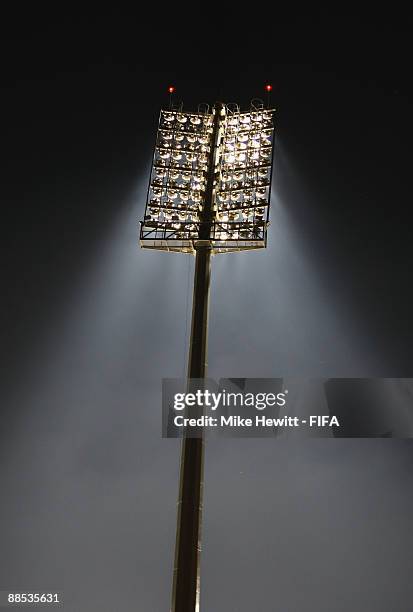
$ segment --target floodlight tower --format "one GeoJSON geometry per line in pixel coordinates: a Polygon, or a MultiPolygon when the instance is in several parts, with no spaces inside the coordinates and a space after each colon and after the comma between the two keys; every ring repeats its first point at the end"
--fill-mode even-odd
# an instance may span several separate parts
{"type": "MultiPolygon", "coordinates": [[[[195,255],[195,267],[191,331],[188,368],[188,379],[202,379],[206,377],[208,311],[211,265],[211,256],[218,253],[266,248],[271,185],[274,135],[274,109],[266,108],[261,100],[255,99],[247,112],[241,112],[238,105],[218,102],[211,108],[207,105],[199,105],[197,112],[184,112],[181,105],[174,107],[170,97],[170,109],[161,110],[150,178],[144,219],[141,223],[140,243],[143,248],[191,254],[195,255]]],[[[198,612],[200,595],[200,565],[204,443],[203,438],[184,438],[182,443],[176,545],[171,612],[198,612]]],[[[171,97],[175,90],[171,85],[168,89],[171,97]]],[[[269,95],[272,86],[267,85],[265,89],[269,95]]]]}

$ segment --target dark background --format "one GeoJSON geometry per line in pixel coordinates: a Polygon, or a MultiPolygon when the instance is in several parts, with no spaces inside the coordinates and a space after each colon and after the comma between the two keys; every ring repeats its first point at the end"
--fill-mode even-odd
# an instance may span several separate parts
{"type": "MultiPolygon", "coordinates": [[[[132,14],[28,14],[6,18],[3,23],[1,88],[2,108],[2,359],[2,479],[6,502],[2,511],[3,562],[0,588],[65,587],[77,610],[168,609],[174,531],[178,452],[175,441],[160,440],[160,378],[184,374],[191,262],[187,257],[138,251],[136,222],[143,213],[146,185],[159,107],[168,103],[166,88],[172,83],[187,109],[219,99],[247,107],[250,99],[262,95],[265,82],[273,83],[272,101],[278,110],[272,213],[268,252],[215,257],[211,301],[210,370],[212,376],[412,376],[413,245],[410,221],[411,119],[410,23],[406,18],[317,15],[262,21],[240,8],[240,23],[209,10],[191,9],[182,21],[180,7],[167,12],[143,20],[132,14]],[[216,19],[220,25],[208,34],[199,29],[216,19]]],[[[207,610],[264,610],[277,592],[281,610],[408,610],[408,570],[411,565],[411,543],[408,538],[410,444],[396,441],[327,441],[302,442],[290,460],[291,446],[248,441],[248,464],[238,441],[215,446],[207,464],[207,479],[204,594],[207,610]],[[274,467],[288,461],[288,475],[274,467]],[[348,549],[354,530],[360,540],[348,549]],[[227,539],[224,560],[220,542],[227,539]],[[282,522],[283,536],[273,527],[282,522]],[[359,558],[359,574],[352,558],[359,558]]]]}

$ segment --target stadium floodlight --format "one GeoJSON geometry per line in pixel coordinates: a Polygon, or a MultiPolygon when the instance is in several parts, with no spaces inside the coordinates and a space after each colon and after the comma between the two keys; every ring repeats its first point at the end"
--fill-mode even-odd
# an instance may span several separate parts
{"type": "MultiPolygon", "coordinates": [[[[269,97],[272,86],[266,85],[268,104],[266,108],[261,100],[253,99],[248,111],[241,111],[236,104],[199,105],[197,112],[183,112],[182,104],[175,107],[171,101],[176,88],[169,85],[170,107],[166,110],[161,110],[148,189],[145,215],[140,227],[140,243],[143,248],[195,254],[195,264],[191,333],[188,364],[188,379],[204,379],[206,375],[208,313],[211,266],[211,254],[266,248],[267,242],[274,143],[274,109],[269,109],[269,97]]],[[[182,445],[177,530],[172,601],[172,612],[199,612],[200,586],[201,514],[202,508],[204,439],[184,437],[182,445]]]]}
{"type": "Polygon", "coordinates": [[[270,196],[274,130],[273,121],[274,111],[263,107],[263,102],[254,100],[248,112],[240,112],[236,105],[219,105],[210,111],[208,105],[203,108],[204,112],[188,113],[178,110],[161,110],[144,219],[141,225],[140,239],[141,247],[195,254],[202,228],[202,240],[208,239],[213,253],[262,248],[266,246],[270,196]],[[213,173],[212,193],[207,190],[208,176],[213,173]],[[214,135],[214,119],[215,115],[218,120],[214,135]]]}

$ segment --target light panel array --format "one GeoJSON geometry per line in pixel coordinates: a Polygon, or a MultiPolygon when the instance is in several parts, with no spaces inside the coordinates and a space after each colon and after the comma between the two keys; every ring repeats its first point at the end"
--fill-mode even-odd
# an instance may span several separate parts
{"type": "Polygon", "coordinates": [[[199,215],[203,205],[213,129],[213,114],[189,113],[174,111],[161,111],[149,187],[145,216],[141,232],[141,246],[166,250],[193,251],[192,241],[198,237],[200,219],[199,215]]]}
{"type": "Polygon", "coordinates": [[[217,222],[215,232],[215,239],[220,250],[235,248],[259,248],[266,245],[266,230],[268,223],[271,182],[274,128],[273,121],[274,110],[259,109],[248,112],[228,112],[222,124],[223,133],[219,163],[219,178],[216,189],[216,198],[217,222]]]}
{"type": "Polygon", "coordinates": [[[211,246],[215,252],[260,248],[266,246],[266,235],[269,209],[274,127],[273,122],[274,111],[265,109],[254,109],[249,112],[232,112],[226,107],[220,119],[217,151],[211,151],[214,128],[214,113],[185,113],[177,110],[161,111],[150,180],[144,220],[141,225],[140,239],[143,247],[169,251],[194,252],[194,244],[198,241],[210,163],[214,165],[214,181],[212,211],[209,230],[211,246]]]}

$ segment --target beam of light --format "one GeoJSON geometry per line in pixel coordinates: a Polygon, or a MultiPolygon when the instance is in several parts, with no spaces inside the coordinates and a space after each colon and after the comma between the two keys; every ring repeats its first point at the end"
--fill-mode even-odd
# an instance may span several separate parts
{"type": "MultiPolygon", "coordinates": [[[[374,572],[378,589],[371,609],[387,609],[409,582],[407,567],[412,542],[406,542],[413,499],[408,493],[408,471],[412,458],[411,447],[405,441],[315,439],[239,440],[210,440],[206,459],[207,505],[203,529],[206,546],[203,555],[203,607],[214,609],[224,601],[230,601],[241,610],[264,608],[276,598],[279,608],[306,609],[309,600],[316,609],[333,608],[337,605],[337,590],[345,581],[350,597],[342,601],[342,610],[354,607],[354,591],[362,598],[370,596],[360,587],[359,572],[374,572]],[[406,543],[398,550],[397,563],[382,554],[382,550],[392,550],[395,541],[406,543]],[[341,559],[340,571],[337,575],[337,558],[341,559]],[[222,581],[222,567],[229,568],[222,581]],[[357,570],[352,563],[356,555],[358,560],[357,570]],[[397,526],[391,518],[397,512],[397,526]]],[[[267,252],[215,258],[211,307],[210,376],[284,376],[287,387],[289,378],[348,376],[379,376],[381,363],[373,340],[366,335],[365,322],[350,300],[340,303],[326,281],[328,276],[313,237],[297,225],[297,219],[290,213],[292,199],[299,198],[298,207],[311,206],[311,196],[303,187],[292,189],[300,179],[276,141],[276,173],[274,183],[271,222],[267,252]]],[[[319,385],[313,389],[313,402],[326,409],[326,399],[319,385]]],[[[395,394],[412,393],[407,384],[395,391],[389,381],[389,390],[395,394]]],[[[303,381],[307,395],[309,386],[303,381]]]]}
{"type": "MultiPolygon", "coordinates": [[[[274,182],[271,221],[267,250],[250,254],[239,253],[236,257],[215,257],[213,267],[210,352],[211,376],[233,375],[242,376],[311,376],[318,377],[341,376],[378,376],[377,353],[362,334],[356,312],[351,310],[351,303],[338,303],[334,294],[325,283],[323,261],[319,261],[309,245],[305,243],[289,212],[288,192],[280,194],[279,181],[286,179],[281,174],[291,172],[284,163],[280,163],[280,145],[276,142],[276,174],[274,182]],[[221,339],[231,333],[231,340],[227,345],[221,339]]],[[[311,205],[306,195],[302,192],[289,197],[301,197],[300,205],[304,207],[311,205]]]]}
{"type": "Polygon", "coordinates": [[[185,316],[189,258],[141,251],[138,247],[137,222],[146,187],[142,182],[119,207],[117,218],[99,242],[89,260],[80,263],[78,279],[67,289],[65,307],[54,317],[53,325],[45,329],[43,349],[35,352],[36,361],[25,375],[25,384],[13,390],[13,404],[19,418],[1,468],[2,490],[8,501],[3,506],[1,518],[8,531],[3,534],[3,550],[10,553],[8,567],[3,573],[4,582],[11,585],[17,576],[21,584],[65,584],[66,596],[74,606],[100,611],[105,606],[127,609],[132,601],[139,601],[143,609],[168,607],[174,536],[179,444],[160,438],[160,380],[162,376],[181,376],[186,349],[183,345],[186,323],[185,316]]]}

